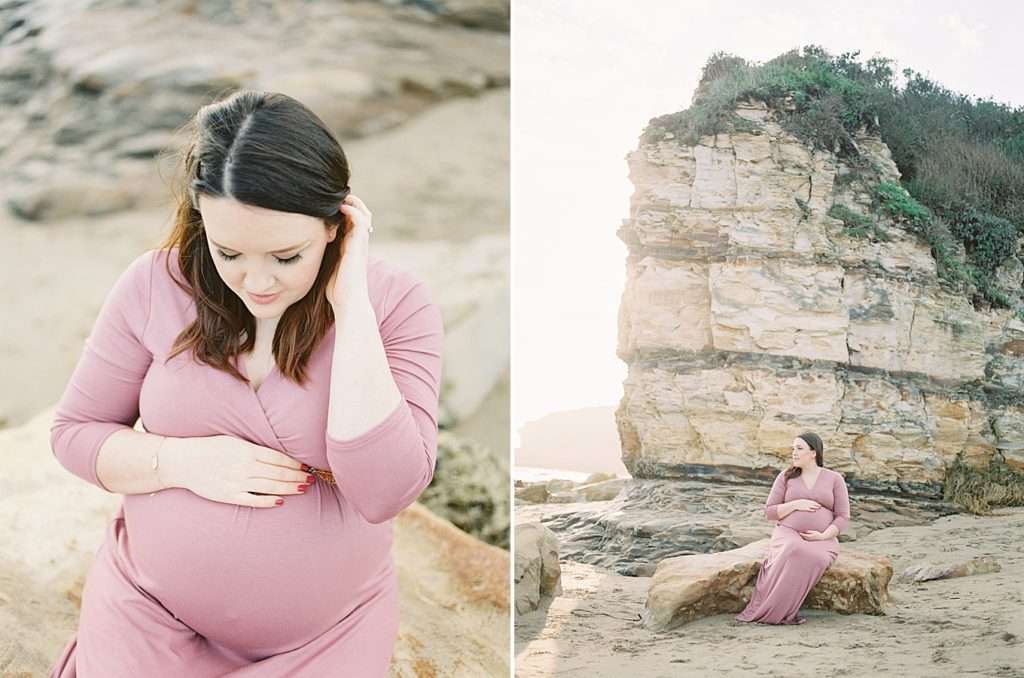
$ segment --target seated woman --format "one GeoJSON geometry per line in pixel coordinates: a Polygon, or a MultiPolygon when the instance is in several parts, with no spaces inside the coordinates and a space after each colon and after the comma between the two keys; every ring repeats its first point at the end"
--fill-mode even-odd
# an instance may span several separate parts
{"type": "Polygon", "coordinates": [[[798,616],[799,610],[810,591],[824,572],[839,555],[838,535],[848,528],[850,511],[848,492],[844,478],[840,473],[823,467],[823,443],[818,435],[808,432],[795,437],[792,447],[792,466],[777,475],[766,503],[766,518],[777,522],[771,537],[768,551],[757,577],[752,598],[744,610],[734,618],[740,621],[773,624],[802,624],[807,620],[798,616]]]}

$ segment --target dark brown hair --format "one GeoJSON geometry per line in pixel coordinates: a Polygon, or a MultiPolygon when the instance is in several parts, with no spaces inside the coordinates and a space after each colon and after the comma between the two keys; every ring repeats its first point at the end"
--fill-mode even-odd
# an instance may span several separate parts
{"type": "MultiPolygon", "coordinates": [[[[333,310],[325,295],[326,286],[341,257],[340,247],[349,222],[339,206],[349,193],[350,169],[341,145],[323,121],[303,104],[284,94],[242,89],[202,107],[182,129],[187,135],[174,184],[176,210],[172,230],[158,248],[179,248],[177,262],[187,281],[174,281],[194,299],[198,318],[176,337],[169,358],[191,348],[196,360],[245,380],[230,358],[255,348],[255,319],[238,296],[220,278],[206,240],[198,196],[229,197],[247,205],[322,218],[326,229],[339,225],[337,236],[327,245],[315,283],[305,297],[287,308],[278,323],[271,347],[280,373],[303,385],[306,379],[304,369],[311,353],[335,320],[333,310]]],[[[169,275],[171,257],[166,257],[169,275]]]]}
{"type": "MultiPolygon", "coordinates": [[[[815,451],[816,462],[819,467],[823,467],[823,443],[821,438],[816,434],[812,432],[805,432],[796,436],[803,440],[808,444],[809,448],[815,451]]],[[[798,477],[802,474],[802,468],[798,466],[790,466],[785,473],[786,480],[798,477]]]]}

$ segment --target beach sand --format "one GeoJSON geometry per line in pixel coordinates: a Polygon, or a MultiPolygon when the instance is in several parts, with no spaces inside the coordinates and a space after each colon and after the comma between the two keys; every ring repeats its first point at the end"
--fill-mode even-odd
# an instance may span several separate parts
{"type": "Polygon", "coordinates": [[[1024,508],[998,509],[995,516],[952,515],[921,526],[882,529],[841,546],[891,557],[895,572],[890,588],[893,600],[885,616],[845,615],[806,609],[807,625],[775,626],[735,622],[732,613],[701,619],[660,635],[641,628],[638,617],[643,608],[651,578],[627,577],[588,565],[562,561],[562,595],[537,611],[518,616],[515,625],[516,678],[548,676],[613,677],[632,675],[650,678],[683,676],[772,676],[790,678],[830,676],[879,677],[995,676],[1006,678],[1024,678],[1024,508]],[[993,556],[1002,568],[999,572],[917,584],[898,582],[898,574],[911,564],[961,562],[982,555],[993,556]]]}

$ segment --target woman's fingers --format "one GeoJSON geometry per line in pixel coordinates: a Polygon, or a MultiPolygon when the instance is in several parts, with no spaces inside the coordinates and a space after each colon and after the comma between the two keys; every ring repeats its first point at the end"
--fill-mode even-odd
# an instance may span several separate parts
{"type": "Polygon", "coordinates": [[[370,211],[362,200],[353,194],[349,194],[346,198],[345,202],[349,203],[356,207],[356,208],[366,212],[368,214],[370,214],[370,211]]]}
{"type": "Polygon", "coordinates": [[[298,488],[306,484],[305,480],[288,482],[263,478],[254,478],[247,482],[248,492],[256,492],[278,494],[298,494],[303,493],[298,488]]]}
{"type": "Polygon", "coordinates": [[[257,461],[274,466],[283,467],[302,470],[303,463],[291,457],[272,448],[261,446],[257,446],[261,448],[256,457],[257,461]]]}

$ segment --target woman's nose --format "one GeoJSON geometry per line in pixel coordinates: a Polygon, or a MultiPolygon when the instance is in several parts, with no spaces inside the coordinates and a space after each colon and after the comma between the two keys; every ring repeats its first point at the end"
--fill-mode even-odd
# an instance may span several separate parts
{"type": "Polygon", "coordinates": [[[259,271],[251,271],[246,273],[244,281],[244,285],[247,290],[255,294],[259,294],[273,290],[275,281],[270,274],[259,271]]]}

